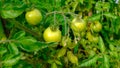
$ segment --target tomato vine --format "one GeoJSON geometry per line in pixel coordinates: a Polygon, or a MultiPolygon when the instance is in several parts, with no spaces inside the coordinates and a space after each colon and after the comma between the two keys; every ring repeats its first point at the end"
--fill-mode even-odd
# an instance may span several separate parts
{"type": "Polygon", "coordinates": [[[0,67],[3,68],[25,68],[23,67],[30,68],[77,68],[75,67],[82,68],[80,67],[87,68],[115,68],[120,67],[119,62],[120,64],[120,45],[120,11],[120,1],[118,0],[40,0],[42,1],[36,0],[0,0],[0,67]],[[31,10],[36,9],[33,11],[31,10]]]}

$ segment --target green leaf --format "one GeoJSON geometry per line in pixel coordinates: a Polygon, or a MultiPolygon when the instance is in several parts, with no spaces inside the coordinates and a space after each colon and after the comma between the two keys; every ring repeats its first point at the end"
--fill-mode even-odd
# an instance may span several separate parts
{"type": "Polygon", "coordinates": [[[89,58],[90,57],[96,56],[94,55],[96,54],[94,50],[88,50],[89,54],[89,58]]]}
{"type": "Polygon", "coordinates": [[[102,14],[93,14],[92,16],[87,19],[90,21],[95,21],[100,19],[101,15],[102,14]]]}
{"type": "Polygon", "coordinates": [[[79,65],[78,64],[78,57],[75,55],[74,55],[72,51],[67,51],[67,57],[69,61],[73,64],[79,65]]]}
{"type": "Polygon", "coordinates": [[[57,60],[55,60],[55,63],[59,65],[62,65],[61,61],[57,60]]]}
{"type": "Polygon", "coordinates": [[[22,39],[21,38],[20,43],[23,45],[19,46],[24,50],[30,52],[34,52],[42,49],[48,47],[53,46],[58,44],[53,42],[49,43],[44,42],[36,41],[37,40],[31,37],[26,37],[22,39]]]}
{"type": "Polygon", "coordinates": [[[111,57],[116,58],[118,59],[119,57],[119,55],[117,51],[111,51],[109,52],[111,57]]]}
{"type": "Polygon", "coordinates": [[[13,2],[9,1],[8,3],[4,3],[2,6],[1,14],[2,18],[6,18],[4,19],[9,18],[15,18],[22,14],[26,8],[26,6],[23,1],[19,1],[13,2]]]}
{"type": "Polygon", "coordinates": [[[25,37],[21,39],[20,40],[21,45],[22,43],[21,47],[22,49],[29,52],[30,51],[35,51],[39,49],[38,45],[34,44],[37,42],[36,39],[35,39],[32,37],[25,37]]]}
{"type": "Polygon", "coordinates": [[[82,61],[84,62],[80,63],[79,67],[83,67],[92,66],[90,65],[95,64],[98,58],[98,55],[93,56],[92,58],[84,60],[82,61]]]}
{"type": "Polygon", "coordinates": [[[99,36],[99,40],[98,44],[101,52],[104,53],[105,51],[105,46],[103,40],[101,36],[99,36]]]}
{"type": "Polygon", "coordinates": [[[46,61],[50,64],[51,64],[55,61],[52,59],[50,59],[46,61]]]}
{"type": "Polygon", "coordinates": [[[3,47],[0,46],[0,54],[1,56],[7,52],[7,48],[3,47]]]}
{"type": "Polygon", "coordinates": [[[110,68],[109,57],[109,56],[105,54],[103,55],[104,59],[104,63],[102,64],[104,64],[104,68],[110,68]]]}
{"type": "Polygon", "coordinates": [[[99,1],[98,1],[95,6],[95,9],[99,11],[103,11],[103,2],[99,1]]]}
{"type": "Polygon", "coordinates": [[[15,18],[22,14],[23,12],[23,10],[2,10],[1,13],[2,18],[6,18],[4,19],[9,18],[15,18]]]}
{"type": "Polygon", "coordinates": [[[108,2],[104,2],[103,6],[103,10],[109,10],[110,6],[110,3],[108,2]]]}
{"type": "Polygon", "coordinates": [[[72,9],[71,10],[72,12],[76,12],[75,11],[79,3],[76,1],[77,2],[72,2],[71,5],[72,9]]]}
{"type": "Polygon", "coordinates": [[[18,63],[11,67],[14,68],[25,68],[23,67],[28,68],[33,68],[32,64],[31,64],[28,62],[24,60],[20,60],[18,63]]]}
{"type": "Polygon", "coordinates": [[[19,39],[25,36],[25,31],[21,31],[17,32],[15,35],[14,33],[13,39],[19,39]]]}
{"type": "Polygon", "coordinates": [[[117,17],[117,18],[113,20],[111,24],[112,24],[113,29],[114,33],[118,34],[119,36],[120,25],[119,21],[120,23],[120,17],[117,17]]]}
{"type": "Polygon", "coordinates": [[[113,44],[109,44],[109,47],[111,51],[115,51],[116,49],[114,45],[113,44]]]}
{"type": "Polygon", "coordinates": [[[19,55],[14,55],[16,56],[9,54],[11,55],[7,55],[2,62],[3,65],[6,66],[13,66],[14,65],[20,60],[21,56],[19,55]]]}
{"type": "Polygon", "coordinates": [[[57,58],[64,56],[66,54],[66,50],[68,49],[64,48],[61,48],[58,52],[57,58]]]}
{"type": "Polygon", "coordinates": [[[104,15],[109,18],[111,18],[116,19],[117,17],[117,16],[112,14],[112,13],[107,12],[102,15],[104,15]]]}
{"type": "Polygon", "coordinates": [[[10,53],[15,55],[19,54],[19,51],[16,44],[14,43],[9,43],[8,48],[10,52],[10,53]]]}
{"type": "Polygon", "coordinates": [[[82,4],[83,4],[84,0],[77,0],[82,4]]]}
{"type": "Polygon", "coordinates": [[[58,68],[56,63],[52,63],[51,66],[51,68],[58,68]]]}
{"type": "Polygon", "coordinates": [[[58,43],[52,42],[48,43],[44,42],[38,42],[40,41],[36,42],[36,45],[38,45],[40,50],[48,47],[53,47],[57,45],[58,45],[58,43]]]}
{"type": "Polygon", "coordinates": [[[79,44],[76,44],[75,48],[74,46],[74,53],[77,53],[79,49],[79,44]]]}

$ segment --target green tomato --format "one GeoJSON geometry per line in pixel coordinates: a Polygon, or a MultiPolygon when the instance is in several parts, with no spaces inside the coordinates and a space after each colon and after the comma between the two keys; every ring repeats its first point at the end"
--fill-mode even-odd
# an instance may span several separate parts
{"type": "Polygon", "coordinates": [[[71,26],[72,30],[76,32],[80,32],[84,30],[85,30],[86,24],[84,20],[82,19],[74,18],[71,24],[71,26]]]}
{"type": "Polygon", "coordinates": [[[94,32],[100,32],[102,29],[102,25],[99,21],[95,21],[95,22],[91,24],[91,27],[94,32]]]}
{"type": "Polygon", "coordinates": [[[30,25],[35,25],[39,24],[42,19],[42,15],[40,11],[37,9],[33,9],[33,10],[26,12],[25,17],[27,21],[30,25]]]}
{"type": "Polygon", "coordinates": [[[61,31],[58,29],[54,30],[54,31],[49,27],[44,31],[43,36],[44,40],[47,42],[60,42],[61,40],[61,31]]]}

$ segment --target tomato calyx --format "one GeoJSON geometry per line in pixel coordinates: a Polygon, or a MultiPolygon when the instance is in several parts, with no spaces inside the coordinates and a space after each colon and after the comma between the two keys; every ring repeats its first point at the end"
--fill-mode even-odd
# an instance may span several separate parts
{"type": "Polygon", "coordinates": [[[50,29],[54,32],[60,29],[57,27],[51,26],[50,29]]]}

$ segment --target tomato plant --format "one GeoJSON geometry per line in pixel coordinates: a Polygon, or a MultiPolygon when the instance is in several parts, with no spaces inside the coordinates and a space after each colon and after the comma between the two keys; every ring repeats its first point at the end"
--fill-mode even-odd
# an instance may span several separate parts
{"type": "Polygon", "coordinates": [[[23,67],[30,68],[119,68],[120,66],[120,36],[120,4],[120,0],[0,0],[0,68],[25,68],[23,67]]]}

